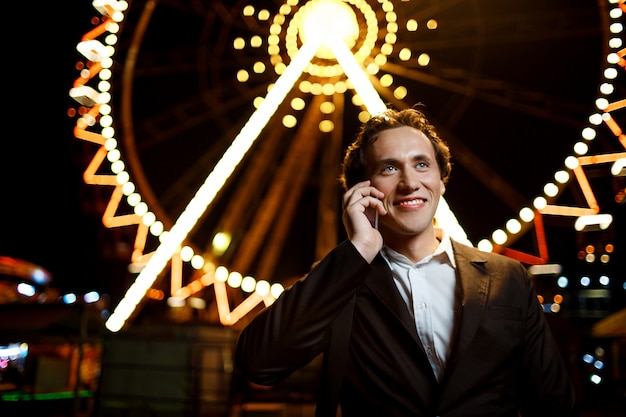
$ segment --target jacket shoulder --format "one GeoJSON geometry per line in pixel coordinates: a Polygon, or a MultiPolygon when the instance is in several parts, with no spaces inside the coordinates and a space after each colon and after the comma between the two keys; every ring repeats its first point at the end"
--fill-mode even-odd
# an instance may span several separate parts
{"type": "Polygon", "coordinates": [[[472,263],[490,264],[517,268],[522,267],[523,269],[523,264],[519,261],[501,254],[483,251],[475,247],[456,241],[452,240],[452,246],[456,257],[461,257],[472,263]]]}

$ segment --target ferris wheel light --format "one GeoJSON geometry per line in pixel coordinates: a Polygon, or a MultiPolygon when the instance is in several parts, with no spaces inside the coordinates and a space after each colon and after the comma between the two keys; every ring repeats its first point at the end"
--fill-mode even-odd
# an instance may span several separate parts
{"type": "Polygon", "coordinates": [[[612,175],[615,176],[626,176],[626,158],[619,158],[618,160],[613,163],[610,170],[612,175]]]}
{"type": "Polygon", "coordinates": [[[93,62],[99,62],[110,56],[110,49],[97,40],[89,40],[78,43],[76,49],[89,60],[93,62]]]}
{"type": "Polygon", "coordinates": [[[98,103],[98,99],[100,93],[91,87],[83,85],[76,87],[70,89],[69,94],[73,99],[82,105],[89,107],[93,106],[98,103]]]}
{"type": "MultiPolygon", "coordinates": [[[[330,32],[333,39],[344,44],[347,44],[350,49],[355,43],[359,36],[359,26],[354,12],[351,7],[342,1],[338,0],[318,0],[320,1],[307,3],[300,9],[303,10],[302,23],[300,33],[303,43],[330,32]]],[[[322,45],[315,54],[319,57],[329,59],[335,57],[331,48],[327,45],[322,45]]]]}
{"type": "Polygon", "coordinates": [[[577,231],[602,230],[606,230],[611,224],[613,219],[611,214],[598,214],[596,215],[585,215],[578,217],[575,223],[575,228],[577,231]]]}
{"type": "Polygon", "coordinates": [[[113,18],[117,21],[122,21],[119,19],[119,15],[124,16],[122,12],[128,8],[128,4],[126,1],[108,0],[93,0],[92,4],[95,9],[104,16],[113,18]]]}
{"type": "Polygon", "coordinates": [[[335,55],[338,61],[343,68],[348,78],[363,101],[370,114],[377,114],[386,110],[386,106],[374,88],[364,72],[345,43],[341,42],[335,42],[329,40],[326,42],[335,55]]]}

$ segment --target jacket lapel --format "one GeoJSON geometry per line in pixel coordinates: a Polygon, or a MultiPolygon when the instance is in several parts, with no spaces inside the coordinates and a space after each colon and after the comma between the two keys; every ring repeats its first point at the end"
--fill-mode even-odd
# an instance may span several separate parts
{"type": "Polygon", "coordinates": [[[372,263],[374,270],[365,285],[369,288],[398,319],[406,329],[414,338],[423,350],[415,327],[415,323],[410,314],[408,309],[397,288],[394,282],[391,271],[383,257],[379,254],[372,263]]]}
{"type": "Polygon", "coordinates": [[[453,342],[453,349],[447,367],[447,371],[451,370],[470,344],[475,334],[484,311],[488,296],[490,283],[490,278],[486,266],[486,260],[477,249],[452,241],[457,269],[457,276],[460,282],[462,292],[461,313],[457,334],[453,342]]]}

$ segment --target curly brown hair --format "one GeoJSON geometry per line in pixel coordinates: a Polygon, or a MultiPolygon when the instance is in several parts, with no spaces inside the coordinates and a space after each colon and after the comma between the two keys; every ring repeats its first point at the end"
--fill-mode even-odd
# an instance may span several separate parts
{"type": "Polygon", "coordinates": [[[362,125],[354,141],[346,150],[342,166],[342,170],[339,180],[343,188],[347,190],[357,183],[366,179],[365,166],[367,154],[371,145],[375,142],[382,131],[404,126],[414,127],[424,133],[432,143],[443,183],[448,181],[451,171],[451,154],[448,146],[438,135],[433,125],[429,122],[424,113],[415,107],[399,110],[389,108],[385,111],[372,117],[362,125]]]}

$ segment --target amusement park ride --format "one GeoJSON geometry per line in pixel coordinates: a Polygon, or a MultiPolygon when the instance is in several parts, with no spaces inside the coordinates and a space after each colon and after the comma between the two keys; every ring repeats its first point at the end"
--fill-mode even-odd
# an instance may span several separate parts
{"type": "MultiPolygon", "coordinates": [[[[582,269],[594,281],[610,275],[624,250],[616,244],[616,227],[623,227],[625,153],[623,79],[624,75],[623,2],[530,2],[342,0],[204,2],[95,0],[93,26],[77,44],[79,70],[69,95],[76,100],[74,135],[94,149],[83,176],[87,185],[111,190],[98,195],[107,203],[101,219],[105,228],[123,229],[132,248],[127,259],[134,281],[113,307],[105,326],[114,333],[122,329],[151,299],[173,306],[191,304],[206,312],[209,321],[231,327],[256,309],[272,303],[285,288],[342,239],[337,177],[342,151],[355,134],[358,124],[390,105],[400,109],[420,102],[452,149],[454,173],[437,220],[455,236],[484,250],[500,252],[525,262],[538,275],[578,283],[582,269]]],[[[545,302],[549,308],[560,308],[560,301],[545,302]]]]}

